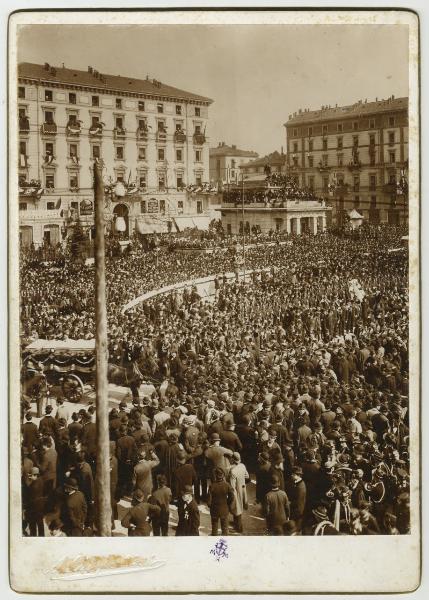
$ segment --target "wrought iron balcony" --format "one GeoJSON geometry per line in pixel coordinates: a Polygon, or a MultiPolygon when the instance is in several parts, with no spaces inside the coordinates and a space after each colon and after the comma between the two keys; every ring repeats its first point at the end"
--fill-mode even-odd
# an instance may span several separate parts
{"type": "Polygon", "coordinates": [[[57,125],[54,123],[43,123],[41,126],[41,133],[47,135],[56,135],[57,131],[57,125]]]}
{"type": "Polygon", "coordinates": [[[79,136],[81,132],[81,128],[80,124],[76,123],[72,123],[68,122],[66,126],[66,131],[67,135],[72,136],[79,136]]]}
{"type": "Polygon", "coordinates": [[[117,139],[122,139],[126,137],[126,130],[125,128],[115,127],[113,131],[114,131],[114,138],[117,139]]]}
{"type": "Polygon", "coordinates": [[[156,139],[159,143],[159,141],[165,142],[167,139],[167,132],[164,130],[158,130],[157,133],[156,139]]]}
{"type": "Polygon", "coordinates": [[[176,131],[174,135],[174,141],[177,143],[182,143],[186,141],[186,133],[182,131],[176,131]]]}
{"type": "Polygon", "coordinates": [[[194,133],[193,138],[194,144],[199,144],[197,145],[204,144],[206,140],[206,139],[205,135],[200,133],[194,133]]]}
{"type": "Polygon", "coordinates": [[[349,163],[348,168],[351,171],[360,171],[362,167],[362,165],[361,161],[353,161],[349,163]]]}
{"type": "Polygon", "coordinates": [[[20,133],[28,133],[30,129],[29,120],[30,119],[26,116],[24,117],[20,117],[19,120],[19,129],[20,133]]]}
{"type": "Polygon", "coordinates": [[[89,128],[89,135],[93,137],[101,137],[103,132],[103,126],[100,124],[96,124],[98,125],[94,125],[89,128]]]}
{"type": "Polygon", "coordinates": [[[148,133],[147,129],[139,128],[136,130],[137,139],[146,141],[148,137],[148,133]]]}

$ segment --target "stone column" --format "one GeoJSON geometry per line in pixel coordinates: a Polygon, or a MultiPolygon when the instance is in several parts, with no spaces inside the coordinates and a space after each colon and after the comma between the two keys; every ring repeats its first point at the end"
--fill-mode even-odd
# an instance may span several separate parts
{"type": "Polygon", "coordinates": [[[316,235],[318,231],[318,217],[316,216],[314,216],[312,217],[313,221],[313,234],[316,235]]]}
{"type": "Polygon", "coordinates": [[[325,213],[322,217],[322,230],[323,232],[326,231],[326,215],[325,213]]]}
{"type": "Polygon", "coordinates": [[[301,219],[302,218],[298,217],[296,219],[296,234],[299,235],[301,234],[301,219]]]}
{"type": "Polygon", "coordinates": [[[292,219],[288,218],[286,220],[286,225],[287,233],[290,234],[291,232],[291,220],[292,219]]]}

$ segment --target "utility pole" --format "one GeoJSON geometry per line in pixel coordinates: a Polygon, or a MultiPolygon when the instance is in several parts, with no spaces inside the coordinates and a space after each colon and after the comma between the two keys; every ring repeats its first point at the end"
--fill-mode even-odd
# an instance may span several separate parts
{"type": "Polygon", "coordinates": [[[111,536],[111,509],[110,486],[110,453],[108,407],[108,386],[107,375],[108,357],[107,334],[106,286],[105,273],[104,202],[104,191],[100,167],[94,162],[95,234],[95,251],[96,331],[95,341],[96,353],[96,430],[97,438],[96,471],[96,523],[99,536],[111,536]]]}

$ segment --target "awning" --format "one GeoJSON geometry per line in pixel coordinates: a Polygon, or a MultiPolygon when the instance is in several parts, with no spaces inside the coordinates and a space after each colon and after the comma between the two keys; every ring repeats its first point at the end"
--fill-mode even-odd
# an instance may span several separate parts
{"type": "Polygon", "coordinates": [[[189,228],[194,229],[197,225],[194,223],[193,218],[186,216],[176,216],[175,218],[174,216],[174,221],[178,230],[179,231],[183,231],[187,228],[189,228]]]}
{"type": "Polygon", "coordinates": [[[194,222],[194,226],[198,228],[200,230],[208,230],[211,220],[210,216],[202,215],[198,215],[200,216],[196,216],[192,217],[192,221],[194,222]]]}
{"type": "Polygon", "coordinates": [[[138,230],[140,234],[144,235],[156,233],[166,233],[168,230],[167,222],[156,220],[139,220],[136,224],[138,230]]]}
{"type": "Polygon", "coordinates": [[[352,219],[363,219],[363,215],[360,214],[356,209],[352,209],[349,214],[349,218],[352,219]]]}

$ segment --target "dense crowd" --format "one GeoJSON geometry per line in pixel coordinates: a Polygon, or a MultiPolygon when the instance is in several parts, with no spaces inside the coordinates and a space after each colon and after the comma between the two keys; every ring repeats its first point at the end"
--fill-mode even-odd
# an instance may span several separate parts
{"type": "MultiPolygon", "coordinates": [[[[235,253],[219,252],[179,258],[161,246],[156,252],[135,252],[107,260],[109,336],[109,361],[125,368],[132,367],[158,384],[149,398],[133,394],[133,400],[110,411],[111,491],[113,518],[117,518],[118,500],[131,497],[131,507],[121,521],[131,535],[167,535],[170,504],[176,504],[178,511],[177,535],[198,535],[201,503],[209,507],[213,533],[245,533],[251,480],[256,482],[256,499],[269,535],[406,534],[410,530],[408,395],[408,268],[406,251],[388,252],[400,248],[403,231],[395,227],[364,228],[349,237],[324,234],[291,238],[291,242],[246,249],[249,278],[227,281],[223,274],[237,269],[235,253]],[[126,302],[148,290],[210,274],[215,275],[215,295],[209,303],[201,299],[196,288],[156,297],[123,312],[126,302]]],[[[54,535],[86,535],[94,531],[95,415],[94,406],[70,414],[60,397],[37,425],[29,410],[22,424],[24,533],[43,536],[45,523],[54,535]]],[[[23,344],[34,338],[91,338],[94,334],[93,270],[66,264],[59,270],[26,265],[21,271],[21,307],[23,344]]]]}
{"type": "Polygon", "coordinates": [[[223,198],[224,202],[237,204],[235,205],[246,204],[262,203],[267,206],[276,207],[281,207],[285,204],[287,200],[302,201],[317,201],[322,203],[323,199],[315,195],[314,190],[309,187],[301,187],[295,177],[279,173],[267,174],[262,184],[259,188],[254,186],[247,188],[244,184],[235,186],[223,192],[223,198]]]}

